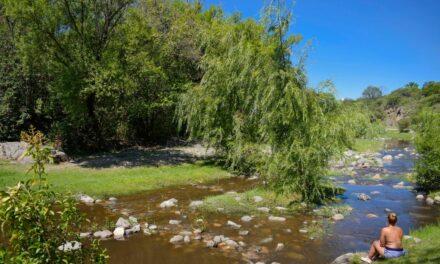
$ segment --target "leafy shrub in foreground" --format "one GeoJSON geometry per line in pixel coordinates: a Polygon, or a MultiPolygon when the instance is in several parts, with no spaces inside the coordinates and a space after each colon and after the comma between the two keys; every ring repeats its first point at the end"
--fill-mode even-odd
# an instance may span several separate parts
{"type": "Polygon", "coordinates": [[[50,152],[44,145],[44,137],[42,133],[32,128],[29,133],[22,133],[22,139],[30,145],[24,154],[32,157],[34,162],[29,171],[34,171],[34,178],[25,183],[21,182],[5,191],[0,192],[0,214],[1,234],[0,263],[106,263],[107,254],[99,247],[98,241],[84,241],[79,249],[73,250],[63,250],[58,247],[73,241],[79,241],[78,233],[85,220],[77,207],[74,199],[70,196],[59,194],[49,190],[49,185],[44,181],[45,171],[45,166],[49,161],[50,152]]]}
{"type": "Polygon", "coordinates": [[[415,142],[417,151],[420,156],[416,163],[417,178],[417,182],[420,187],[426,190],[435,190],[440,189],[440,113],[435,113],[426,111],[421,113],[417,130],[416,140],[415,142]]]}

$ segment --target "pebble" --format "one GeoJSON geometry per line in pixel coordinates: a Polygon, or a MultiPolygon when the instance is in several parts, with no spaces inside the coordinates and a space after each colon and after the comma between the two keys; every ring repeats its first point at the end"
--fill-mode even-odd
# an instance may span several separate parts
{"type": "Polygon", "coordinates": [[[247,230],[243,230],[239,231],[239,233],[240,236],[245,236],[249,234],[249,231],[247,230]]]}
{"type": "Polygon", "coordinates": [[[366,215],[368,219],[369,218],[377,218],[378,216],[374,214],[370,213],[366,215]]]}
{"type": "Polygon", "coordinates": [[[299,229],[300,234],[301,233],[305,233],[303,234],[308,233],[308,230],[305,228],[301,228],[303,229],[299,229]]]}
{"type": "Polygon", "coordinates": [[[353,179],[349,179],[351,180],[348,180],[348,184],[350,184],[355,185],[356,183],[357,182],[353,179]]]}
{"type": "Polygon", "coordinates": [[[366,201],[371,199],[371,197],[363,193],[361,193],[358,195],[358,199],[362,201],[366,201]]]}
{"type": "Polygon", "coordinates": [[[250,222],[253,218],[251,216],[245,215],[246,216],[241,217],[241,221],[244,222],[250,222]]]}
{"type": "Polygon", "coordinates": [[[79,234],[80,238],[86,238],[91,236],[93,234],[90,232],[83,232],[79,234]]]}
{"type": "Polygon", "coordinates": [[[434,199],[431,198],[431,197],[427,197],[429,198],[425,198],[427,199],[425,200],[428,205],[433,205],[434,203],[434,199]]]}
{"type": "Polygon", "coordinates": [[[197,201],[192,201],[189,205],[190,208],[196,208],[202,205],[203,205],[203,201],[199,200],[195,200],[197,201]]]}
{"type": "Polygon", "coordinates": [[[385,161],[392,161],[393,160],[393,156],[391,155],[385,155],[382,159],[385,161]]]}
{"type": "Polygon", "coordinates": [[[227,223],[227,225],[235,229],[237,229],[241,228],[241,225],[238,224],[232,221],[228,220],[227,223]]]}
{"type": "Polygon", "coordinates": [[[183,239],[185,243],[189,243],[190,241],[190,236],[187,235],[183,237],[185,238],[183,239]]]}
{"type": "Polygon", "coordinates": [[[113,234],[114,238],[120,240],[118,239],[123,239],[124,237],[125,231],[124,227],[116,227],[114,231],[113,230],[113,234]]]}
{"type": "Polygon", "coordinates": [[[173,198],[170,199],[165,201],[163,201],[160,205],[160,207],[163,208],[168,208],[176,206],[176,205],[178,201],[177,199],[173,198]]]}
{"type": "Polygon", "coordinates": [[[169,242],[173,244],[176,244],[182,242],[184,239],[184,237],[180,235],[176,235],[172,237],[169,242]]]}
{"type": "Polygon", "coordinates": [[[98,231],[93,234],[94,237],[104,239],[104,238],[108,238],[112,236],[114,234],[110,231],[108,230],[104,230],[102,231],[98,231]]]}
{"type": "Polygon", "coordinates": [[[172,225],[180,225],[181,223],[181,221],[179,220],[169,220],[169,224],[172,225]]]}
{"type": "Polygon", "coordinates": [[[286,221],[286,218],[284,217],[273,216],[269,216],[268,219],[269,221],[276,222],[282,222],[286,221]]]}
{"type": "Polygon", "coordinates": [[[253,197],[254,201],[255,202],[257,203],[263,201],[263,198],[260,196],[255,196],[253,197]]]}
{"type": "Polygon", "coordinates": [[[271,210],[267,207],[261,207],[257,208],[258,211],[267,213],[271,210]]]}
{"type": "Polygon", "coordinates": [[[118,199],[114,197],[110,197],[108,200],[111,202],[116,202],[118,199]]]}
{"type": "Polygon", "coordinates": [[[66,252],[77,250],[81,248],[82,244],[80,242],[76,241],[70,241],[72,242],[67,242],[64,244],[58,247],[58,250],[66,252]]]}
{"type": "Polygon", "coordinates": [[[282,243],[278,243],[276,247],[275,251],[280,251],[284,249],[285,245],[282,243]]]}
{"type": "Polygon", "coordinates": [[[273,238],[272,237],[268,237],[268,238],[263,239],[259,242],[262,244],[264,244],[269,243],[273,241],[273,238]]]}
{"type": "Polygon", "coordinates": [[[128,228],[130,227],[130,223],[127,219],[120,217],[117,221],[115,225],[117,227],[128,228]]]}
{"type": "Polygon", "coordinates": [[[340,214],[337,214],[333,215],[332,219],[335,221],[343,220],[344,219],[344,215],[340,214]]]}
{"type": "Polygon", "coordinates": [[[418,194],[416,197],[417,200],[424,200],[424,196],[422,194],[418,194]]]}
{"type": "Polygon", "coordinates": [[[286,211],[287,209],[287,208],[279,206],[275,207],[276,210],[282,211],[286,211]]]}

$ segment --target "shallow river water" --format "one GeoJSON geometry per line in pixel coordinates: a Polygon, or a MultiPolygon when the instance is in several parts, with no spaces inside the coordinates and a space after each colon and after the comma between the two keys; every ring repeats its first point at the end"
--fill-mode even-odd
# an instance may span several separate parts
{"type": "Polygon", "coordinates": [[[405,232],[440,220],[440,209],[439,205],[429,206],[415,199],[415,191],[392,188],[403,179],[396,176],[413,171],[413,155],[410,150],[403,150],[404,145],[389,144],[390,149],[384,150],[380,154],[396,156],[403,153],[401,158],[385,163],[383,167],[372,169],[357,169],[356,184],[347,184],[348,176],[335,177],[335,181],[345,188],[346,192],[341,197],[341,204],[351,205],[353,211],[341,221],[325,223],[326,228],[323,236],[314,239],[298,231],[317,217],[307,213],[286,216],[287,220],[282,223],[268,222],[266,217],[254,218],[250,223],[242,223],[239,216],[228,216],[220,214],[204,215],[207,230],[205,234],[216,235],[224,235],[236,241],[243,241],[246,245],[243,251],[206,248],[204,241],[192,240],[189,244],[174,245],[169,242],[170,238],[182,230],[190,230],[195,219],[202,217],[199,213],[188,208],[190,201],[202,199],[207,196],[219,194],[229,191],[241,192],[252,187],[256,182],[238,178],[223,180],[207,185],[196,184],[143,193],[130,196],[118,197],[117,203],[101,206],[83,207],[92,222],[102,223],[106,221],[115,222],[119,216],[131,215],[159,226],[159,234],[148,236],[141,233],[134,234],[122,241],[110,239],[102,242],[110,256],[110,263],[210,263],[246,263],[245,258],[250,248],[259,248],[259,253],[254,258],[267,263],[274,261],[281,263],[329,263],[336,257],[347,252],[366,251],[372,239],[377,239],[380,230],[386,223],[386,209],[396,212],[399,218],[398,224],[405,232]],[[157,204],[171,198],[177,198],[179,206],[173,209],[160,209],[157,204]],[[249,236],[239,236],[239,231],[225,226],[228,219],[242,225],[241,230],[249,230],[249,236]],[[392,175],[381,180],[372,180],[371,175],[376,173],[392,175]],[[371,200],[361,201],[357,199],[357,193],[365,193],[371,196],[371,200]],[[182,220],[182,224],[177,226],[168,225],[170,219],[182,220]],[[280,251],[275,250],[278,243],[282,243],[286,246],[280,251]],[[366,214],[376,214],[378,218],[368,218],[366,214]]]}

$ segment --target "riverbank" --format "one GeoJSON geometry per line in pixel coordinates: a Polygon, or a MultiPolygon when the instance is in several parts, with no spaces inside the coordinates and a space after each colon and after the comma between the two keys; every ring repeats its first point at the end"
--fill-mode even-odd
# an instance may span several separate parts
{"type": "MultiPolygon", "coordinates": [[[[232,175],[225,170],[219,167],[203,161],[173,165],[154,166],[147,165],[132,167],[98,168],[86,168],[75,164],[67,163],[59,165],[51,165],[47,167],[47,178],[53,189],[60,192],[79,193],[84,193],[99,198],[104,198],[110,196],[126,195],[146,191],[173,186],[195,183],[206,183],[232,177],[232,175]]],[[[15,163],[8,161],[0,161],[0,189],[4,189],[8,186],[13,186],[19,181],[24,181],[31,178],[31,175],[26,173],[30,165],[15,163]]]]}

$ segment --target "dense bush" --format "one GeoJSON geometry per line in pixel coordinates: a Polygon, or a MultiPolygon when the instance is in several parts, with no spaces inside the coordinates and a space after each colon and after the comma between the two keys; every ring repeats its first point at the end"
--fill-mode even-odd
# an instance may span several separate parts
{"type": "Polygon", "coordinates": [[[266,179],[270,187],[280,192],[293,192],[301,194],[303,201],[318,202],[327,195],[322,176],[330,158],[345,144],[347,130],[342,129],[344,121],[341,117],[341,104],[329,92],[313,90],[306,86],[306,80],[302,65],[294,65],[291,59],[292,46],[299,42],[300,37],[287,34],[290,16],[286,10],[270,5],[265,11],[263,23],[250,20],[242,22],[218,21],[212,26],[210,31],[205,32],[203,45],[206,53],[202,59],[203,78],[199,84],[191,86],[183,96],[178,109],[181,125],[185,126],[192,137],[203,139],[224,154],[228,165],[241,173],[258,173],[266,179]]]}
{"type": "Polygon", "coordinates": [[[69,242],[80,242],[79,233],[86,222],[72,197],[56,193],[50,190],[44,179],[45,174],[45,166],[49,161],[50,150],[43,146],[44,140],[43,134],[32,129],[29,133],[23,133],[23,140],[30,144],[24,155],[32,156],[34,163],[30,169],[34,174],[34,178],[24,183],[20,182],[15,186],[9,188],[5,191],[0,192],[0,212],[1,234],[0,259],[1,263],[105,263],[107,258],[106,253],[99,246],[98,241],[82,241],[80,248],[67,250],[63,250],[59,248],[69,242]]]}
{"type": "Polygon", "coordinates": [[[399,132],[409,132],[411,124],[411,120],[409,118],[405,118],[398,121],[398,126],[399,132]]]}
{"type": "Polygon", "coordinates": [[[436,190],[440,189],[440,113],[426,111],[421,113],[418,121],[416,138],[415,142],[417,151],[420,156],[416,162],[417,182],[420,187],[426,190],[436,190]]]}

